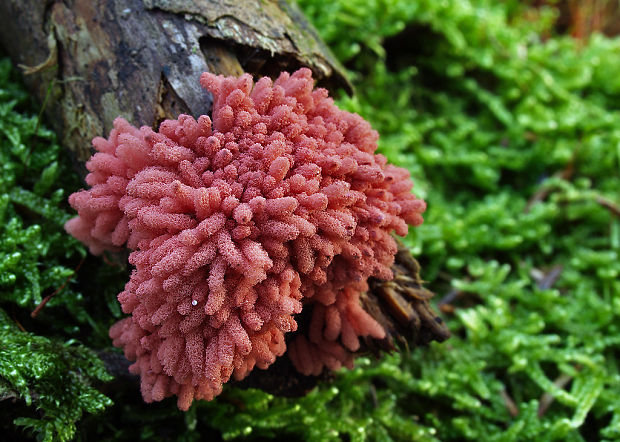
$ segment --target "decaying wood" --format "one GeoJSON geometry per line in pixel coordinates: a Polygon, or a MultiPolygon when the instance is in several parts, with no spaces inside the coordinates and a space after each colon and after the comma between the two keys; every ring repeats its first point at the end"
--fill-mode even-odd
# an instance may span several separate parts
{"type": "MultiPolygon", "coordinates": [[[[292,71],[302,66],[310,67],[321,85],[329,88],[342,87],[351,90],[342,69],[298,10],[283,0],[115,0],[103,1],[81,0],[0,0],[0,42],[15,62],[23,68],[27,85],[46,107],[47,118],[60,135],[62,143],[82,166],[92,153],[90,141],[94,136],[107,135],[115,118],[120,115],[135,125],[149,125],[156,128],[164,118],[176,118],[181,112],[196,116],[210,113],[211,96],[199,87],[198,79],[203,70],[228,75],[239,75],[244,72],[275,77],[282,70],[292,71]]],[[[361,298],[365,308],[388,332],[384,340],[365,339],[363,351],[391,351],[398,342],[412,347],[446,339],[449,335],[444,323],[429,306],[432,293],[423,287],[418,264],[402,245],[393,268],[395,277],[391,282],[372,280],[370,291],[361,298]]],[[[239,385],[259,388],[281,395],[301,395],[316,384],[317,378],[303,376],[293,369],[288,358],[282,357],[266,371],[256,370],[239,385]]],[[[127,375],[128,362],[120,355],[106,351],[100,355],[109,370],[120,381],[136,382],[136,377],[127,375]]]]}
{"type": "Polygon", "coordinates": [[[427,345],[432,341],[442,342],[448,338],[450,334],[444,322],[432,308],[430,301],[435,294],[424,287],[424,283],[420,275],[420,267],[409,251],[402,243],[398,242],[399,247],[392,270],[395,277],[390,281],[383,281],[372,278],[369,281],[370,291],[361,297],[365,309],[383,326],[387,333],[385,340],[366,339],[366,346],[371,350],[379,349],[389,351],[394,349],[396,344],[415,347],[427,345]]]}
{"type": "Polygon", "coordinates": [[[238,75],[243,72],[274,76],[282,70],[294,70],[302,66],[310,67],[318,81],[328,87],[342,86],[351,89],[343,71],[303,16],[295,7],[282,0],[113,0],[103,1],[81,0],[1,0],[0,5],[0,43],[18,65],[23,67],[27,85],[42,103],[47,95],[46,115],[61,137],[62,144],[73,153],[77,162],[84,163],[91,156],[90,140],[95,136],[108,134],[115,117],[121,115],[136,126],[149,125],[156,127],[164,118],[176,118],[181,112],[197,116],[210,113],[210,94],[201,89],[198,80],[201,73],[207,71],[227,75],[238,75]]]}

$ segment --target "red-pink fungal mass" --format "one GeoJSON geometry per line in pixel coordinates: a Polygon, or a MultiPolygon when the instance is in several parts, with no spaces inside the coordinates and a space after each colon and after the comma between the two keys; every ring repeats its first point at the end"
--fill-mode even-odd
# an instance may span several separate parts
{"type": "Polygon", "coordinates": [[[326,367],[332,370],[351,365],[361,337],[383,338],[386,332],[360,305],[359,294],[366,290],[368,277],[392,279],[391,267],[397,247],[391,233],[405,236],[409,225],[420,225],[425,203],[410,193],[413,185],[406,170],[387,163],[385,156],[375,153],[378,135],[360,116],[337,109],[325,89],[314,89],[310,69],[301,69],[291,75],[284,73],[274,82],[264,77],[255,84],[248,73],[236,79],[203,73],[200,83],[214,95],[213,117],[181,115],[177,120],[164,120],[157,133],[146,127],[138,129],[118,117],[108,139],[97,137],[92,142],[97,151],[88,162],[86,182],[91,188],[71,195],[69,201],[80,215],[66,223],[66,231],[88,245],[94,254],[126,247],[132,250],[129,259],[135,270],[118,298],[125,313],[132,314],[109,329],[115,346],[123,347],[126,357],[134,362],[129,370],[140,375],[142,395],[147,403],[177,394],[179,408],[186,410],[194,399],[213,399],[231,376],[241,380],[255,367],[265,369],[286,351],[285,333],[297,331],[295,316],[304,309],[312,310],[308,334],[290,336],[288,355],[300,373],[317,375],[326,367]]]}

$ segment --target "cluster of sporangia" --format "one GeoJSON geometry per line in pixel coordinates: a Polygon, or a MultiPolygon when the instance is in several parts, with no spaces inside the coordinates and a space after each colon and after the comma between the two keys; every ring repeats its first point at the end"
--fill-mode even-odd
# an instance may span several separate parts
{"type": "Polygon", "coordinates": [[[285,334],[297,330],[295,315],[308,308],[312,310],[308,334],[295,336],[288,344],[288,355],[299,372],[317,375],[326,367],[333,370],[352,365],[353,353],[360,347],[359,336],[384,337],[384,329],[360,306],[359,295],[367,289],[367,277],[392,278],[391,267],[397,248],[390,232],[405,235],[409,225],[420,225],[425,203],[410,193],[412,183],[406,170],[387,164],[384,156],[375,154],[377,134],[360,116],[337,109],[325,89],[314,89],[310,70],[302,69],[291,75],[284,73],[274,82],[264,77],[254,84],[250,75],[233,78],[203,73],[200,83],[214,95],[213,118],[182,115],[176,120],[163,121],[157,133],[146,127],[138,129],[118,117],[108,139],[97,137],[92,142],[98,152],[88,161],[86,182],[92,188],[72,194],[69,201],[80,215],[66,223],[67,231],[88,245],[93,254],[127,247],[132,251],[128,260],[135,268],[123,292],[117,296],[125,313],[132,314],[109,329],[115,346],[123,347],[126,357],[135,362],[129,370],[140,375],[142,395],[147,403],[178,394],[178,407],[186,411],[194,399],[213,399],[232,375],[241,380],[256,366],[264,370],[286,351],[285,334]]]}

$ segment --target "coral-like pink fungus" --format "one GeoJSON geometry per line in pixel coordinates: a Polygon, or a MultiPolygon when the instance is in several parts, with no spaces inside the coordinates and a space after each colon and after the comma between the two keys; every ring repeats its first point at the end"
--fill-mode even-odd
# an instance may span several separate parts
{"type": "Polygon", "coordinates": [[[396,245],[390,233],[407,234],[407,224],[420,225],[425,203],[411,194],[412,183],[406,170],[387,164],[385,156],[375,154],[377,134],[360,116],[337,109],[324,89],[314,89],[310,70],[302,69],[291,75],[284,73],[274,82],[264,77],[254,84],[250,75],[230,78],[204,73],[199,81],[214,95],[213,120],[203,115],[196,120],[186,115],[162,123],[158,133],[147,127],[137,129],[118,117],[107,140],[99,137],[92,140],[97,153],[89,160],[86,181],[91,188],[71,195],[69,201],[80,215],[66,223],[67,231],[88,245],[94,254],[127,246],[132,251],[129,260],[136,267],[119,299],[124,312],[132,315],[111,327],[110,336],[132,362],[131,372],[140,374],[142,394],[147,403],[177,394],[179,408],[186,410],[194,399],[213,399],[231,375],[240,380],[256,366],[264,369],[286,351],[285,334],[298,328],[294,316],[304,309],[312,309],[308,335],[293,336],[289,343],[289,356],[300,373],[311,374],[352,364],[352,353],[360,347],[360,336],[384,337],[384,330],[360,305],[359,297],[369,276],[390,280],[396,245]]]}

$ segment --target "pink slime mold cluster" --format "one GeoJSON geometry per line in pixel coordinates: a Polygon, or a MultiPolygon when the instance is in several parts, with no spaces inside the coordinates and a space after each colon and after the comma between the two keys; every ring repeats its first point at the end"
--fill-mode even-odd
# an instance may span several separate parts
{"type": "Polygon", "coordinates": [[[124,290],[118,296],[124,312],[132,315],[111,326],[110,337],[133,363],[129,369],[141,377],[141,392],[147,403],[177,394],[179,408],[186,410],[194,399],[213,399],[232,375],[239,381],[255,367],[265,369],[286,351],[285,334],[297,330],[295,315],[306,309],[312,310],[308,335],[291,335],[287,353],[298,371],[317,376],[325,367],[333,370],[351,365],[361,337],[384,338],[385,330],[361,307],[359,298],[369,277],[392,279],[391,267],[397,248],[391,232],[405,236],[409,225],[420,225],[425,203],[410,193],[413,185],[406,170],[386,163],[386,157],[375,153],[378,135],[360,116],[337,109],[325,89],[314,89],[310,69],[301,69],[291,75],[283,72],[275,82],[264,77],[255,84],[248,73],[238,78],[202,74],[200,84],[214,95],[213,120],[203,114],[196,120],[187,114],[162,123],[157,133],[146,126],[138,129],[118,117],[108,139],[97,137],[92,141],[97,153],[88,161],[86,183],[92,188],[72,194],[68,200],[80,215],[65,224],[68,232],[89,246],[92,253],[130,248],[129,261],[135,268],[124,290]]]}

